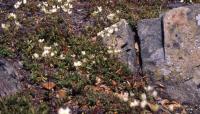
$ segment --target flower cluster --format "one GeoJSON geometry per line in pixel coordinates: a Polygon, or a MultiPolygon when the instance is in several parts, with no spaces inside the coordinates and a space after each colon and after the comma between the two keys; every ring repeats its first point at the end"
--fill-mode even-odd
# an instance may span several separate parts
{"type": "Polygon", "coordinates": [[[67,107],[65,108],[61,108],[58,110],[58,114],[72,114],[71,109],[67,107]]]}
{"type": "Polygon", "coordinates": [[[115,20],[113,19],[117,16],[113,13],[109,13],[111,14],[107,15],[107,19],[112,20],[110,21],[115,20]]]}
{"type": "Polygon", "coordinates": [[[100,13],[101,11],[102,13],[102,8],[103,7],[99,6],[97,7],[97,11],[95,11],[91,14],[95,15],[100,13]]]}
{"type": "MultiPolygon", "coordinates": [[[[14,13],[9,13],[7,16],[7,17],[10,21],[14,21],[16,27],[18,28],[22,26],[18,20],[17,22],[17,15],[14,13]]],[[[3,23],[1,24],[1,28],[4,30],[9,30],[10,26],[11,26],[10,22],[6,22],[8,23],[3,23]]]]}
{"type": "MultiPolygon", "coordinates": [[[[8,19],[13,20],[14,20],[14,22],[17,28],[21,27],[22,26],[18,20],[17,22],[17,15],[14,13],[9,13],[7,17],[8,19]]],[[[14,4],[14,8],[17,9],[23,4],[26,4],[27,2],[27,0],[20,0],[22,1],[18,1],[14,4]]],[[[1,24],[1,28],[5,30],[9,30],[10,26],[9,22],[7,23],[3,23],[1,24]]]]}
{"type": "MultiPolygon", "coordinates": [[[[34,53],[32,57],[33,58],[38,59],[40,57],[52,57],[56,55],[57,53],[57,51],[56,50],[52,50],[54,49],[50,46],[45,46],[43,47],[43,51],[40,56],[38,53],[34,53]]],[[[38,41],[40,44],[44,42],[44,39],[39,39],[38,41]]],[[[62,53],[59,57],[61,58],[59,59],[64,59],[65,58],[63,54],[62,53]]],[[[56,43],[55,42],[53,46],[56,47],[59,45],[56,43]]]]}
{"type": "Polygon", "coordinates": [[[8,23],[2,23],[1,26],[1,28],[5,30],[9,30],[10,24],[8,23]]]}
{"type": "MultiPolygon", "coordinates": [[[[88,55],[87,56],[85,51],[81,51],[81,55],[85,58],[82,58],[82,59],[78,61],[74,61],[74,66],[77,67],[77,68],[82,66],[82,65],[87,63],[88,64],[95,64],[96,62],[97,61],[93,60],[95,57],[95,55],[94,54],[88,55]],[[89,61],[90,60],[92,61],[89,61]]],[[[74,58],[77,56],[75,55],[70,55],[74,58]]]]}
{"type": "Polygon", "coordinates": [[[48,3],[49,2],[43,2],[40,4],[38,4],[38,7],[42,9],[40,10],[47,14],[50,14],[58,12],[60,10],[61,10],[68,13],[69,14],[73,13],[72,12],[72,7],[73,9],[72,1],[74,0],[57,0],[57,3],[50,6],[48,3]]]}
{"type": "Polygon", "coordinates": [[[109,47],[108,48],[107,52],[110,54],[116,54],[122,52],[122,50],[121,49],[117,49],[109,47]]]}
{"type": "MultiPolygon", "coordinates": [[[[118,26],[119,25],[115,24],[110,27],[107,27],[102,31],[98,33],[97,32],[97,36],[99,36],[103,38],[104,37],[111,37],[112,33],[113,35],[114,33],[119,31],[118,26]]],[[[107,52],[110,54],[114,54],[119,53],[123,50],[119,49],[113,48],[109,46],[107,52]]],[[[112,46],[114,47],[115,43],[114,45],[114,42],[112,46]]]]}
{"type": "Polygon", "coordinates": [[[21,0],[23,1],[18,1],[14,4],[14,8],[17,9],[22,5],[20,4],[26,4],[27,2],[27,0],[21,0]]]}
{"type": "Polygon", "coordinates": [[[104,36],[110,37],[113,33],[118,31],[119,30],[117,24],[112,25],[111,27],[107,27],[102,31],[98,33],[97,32],[97,36],[106,37],[104,36]]]}
{"type": "Polygon", "coordinates": [[[119,93],[115,93],[115,95],[121,99],[122,101],[130,103],[129,104],[129,106],[133,108],[139,106],[142,108],[144,108],[148,105],[149,105],[148,99],[147,96],[148,95],[153,97],[156,98],[158,93],[156,92],[158,91],[154,90],[154,88],[150,86],[146,86],[148,87],[144,87],[144,90],[147,92],[140,94],[140,98],[139,99],[135,99],[134,96],[135,96],[134,93],[130,92],[126,92],[118,94],[119,93]]]}

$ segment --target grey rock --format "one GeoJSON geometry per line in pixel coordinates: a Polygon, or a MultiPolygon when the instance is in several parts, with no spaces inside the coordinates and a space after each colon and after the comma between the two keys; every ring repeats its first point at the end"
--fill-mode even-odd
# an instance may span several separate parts
{"type": "Polygon", "coordinates": [[[17,63],[12,63],[9,61],[5,59],[0,58],[0,97],[8,96],[13,94],[19,91],[22,87],[20,80],[21,78],[22,80],[22,76],[17,72],[18,68],[17,70],[16,65],[19,69],[19,66],[15,64],[17,63]]]}
{"type": "Polygon", "coordinates": [[[141,54],[142,60],[142,65],[143,71],[148,72],[148,71],[155,72],[156,72],[157,69],[160,69],[160,65],[162,65],[164,61],[164,54],[163,41],[162,28],[161,24],[161,20],[160,18],[157,18],[153,19],[146,19],[139,21],[137,25],[138,27],[138,33],[140,41],[141,54]]]}
{"type": "Polygon", "coordinates": [[[107,28],[99,33],[98,32],[98,36],[101,36],[103,41],[103,43],[106,47],[110,49],[110,52],[114,52],[110,54],[112,54],[118,57],[119,61],[123,62],[126,66],[127,65],[130,70],[130,71],[135,72],[136,70],[136,60],[135,45],[135,38],[134,40],[135,33],[134,33],[129,25],[126,20],[122,19],[117,23],[107,28]]]}
{"type": "MultiPolygon", "coordinates": [[[[200,105],[199,101],[200,99],[200,26],[198,25],[198,21],[196,17],[200,14],[200,5],[192,5],[188,6],[182,7],[172,9],[167,12],[159,19],[155,19],[143,20],[138,23],[138,34],[140,38],[141,48],[141,54],[143,67],[143,71],[148,75],[150,79],[150,83],[157,83],[161,84],[165,86],[165,91],[162,92],[163,95],[171,98],[171,99],[180,101],[182,103],[190,104],[194,107],[195,104],[198,108],[200,105]]],[[[200,109],[197,109],[192,113],[196,114],[200,114],[200,109]]]]}

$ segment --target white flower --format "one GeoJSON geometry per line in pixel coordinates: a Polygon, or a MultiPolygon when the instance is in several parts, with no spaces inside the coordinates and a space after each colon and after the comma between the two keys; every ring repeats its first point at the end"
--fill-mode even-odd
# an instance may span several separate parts
{"type": "Polygon", "coordinates": [[[42,6],[41,11],[42,11],[47,14],[50,13],[44,6],[42,6]]]}
{"type": "Polygon", "coordinates": [[[107,16],[107,17],[109,20],[113,20],[115,16],[115,15],[116,14],[112,13],[107,16]]]}
{"type": "Polygon", "coordinates": [[[66,2],[66,4],[65,2],[63,6],[68,7],[69,3],[70,2],[66,2]]]}
{"type": "Polygon", "coordinates": [[[92,61],[93,64],[97,63],[95,62],[97,61],[92,61]]]}
{"type": "Polygon", "coordinates": [[[101,7],[97,7],[98,11],[98,12],[102,12],[102,7],[100,6],[101,7]]]}
{"type": "Polygon", "coordinates": [[[10,26],[11,25],[7,24],[2,23],[1,26],[2,29],[7,30],[8,30],[10,26]]]}
{"type": "Polygon", "coordinates": [[[58,42],[57,44],[55,41],[54,46],[58,46],[58,42]]]}
{"type": "Polygon", "coordinates": [[[68,10],[68,14],[72,14],[72,11],[70,10],[68,10]]]}
{"type": "Polygon", "coordinates": [[[27,0],[23,0],[23,4],[26,4],[27,2],[27,0]]]}
{"type": "Polygon", "coordinates": [[[131,106],[129,107],[134,107],[139,106],[140,101],[139,103],[139,101],[135,99],[132,103],[131,101],[129,105],[131,106]]]}
{"type": "Polygon", "coordinates": [[[92,54],[88,57],[91,59],[95,58],[95,56],[96,55],[92,54]]]}
{"type": "Polygon", "coordinates": [[[42,54],[43,57],[45,57],[51,52],[48,50],[44,50],[42,54]]]}
{"type": "Polygon", "coordinates": [[[101,78],[97,77],[96,78],[96,83],[95,84],[97,85],[101,83],[102,82],[101,78]]]}
{"type": "Polygon", "coordinates": [[[60,6],[56,6],[57,10],[58,9],[62,8],[60,6]]]}
{"type": "Polygon", "coordinates": [[[145,93],[142,93],[141,95],[141,99],[144,100],[148,99],[147,98],[145,93]]]}
{"type": "Polygon", "coordinates": [[[1,26],[2,29],[5,29],[6,28],[6,24],[2,23],[1,26]]]}
{"type": "Polygon", "coordinates": [[[42,2],[43,5],[47,7],[48,7],[48,3],[46,2],[42,2]]]}
{"type": "Polygon", "coordinates": [[[50,50],[52,48],[50,47],[44,46],[44,50],[50,50]]]}
{"type": "Polygon", "coordinates": [[[73,58],[77,56],[74,54],[70,56],[73,57],[73,58]]]}
{"type": "Polygon", "coordinates": [[[33,58],[37,58],[35,59],[39,58],[39,55],[36,53],[34,53],[33,56],[33,58]]]}
{"type": "Polygon", "coordinates": [[[104,28],[107,32],[109,29],[109,27],[104,28]]]}
{"type": "Polygon", "coordinates": [[[38,42],[40,43],[44,42],[44,39],[39,39],[38,42]]]}
{"type": "Polygon", "coordinates": [[[141,108],[145,108],[147,104],[147,102],[148,101],[144,100],[143,101],[142,100],[140,104],[141,108]]]}
{"type": "Polygon", "coordinates": [[[68,108],[63,109],[65,108],[61,108],[58,110],[58,114],[72,114],[71,111],[71,109],[67,107],[68,108]]]}
{"type": "Polygon", "coordinates": [[[63,1],[62,0],[58,0],[59,3],[63,1]]]}
{"type": "Polygon", "coordinates": [[[111,51],[110,49],[106,51],[110,54],[114,53],[112,49],[111,51]]]}
{"type": "Polygon", "coordinates": [[[62,54],[58,57],[63,60],[64,59],[65,59],[64,55],[62,54]]]}
{"type": "Polygon", "coordinates": [[[104,32],[102,31],[98,33],[97,32],[97,36],[105,37],[104,36],[104,32]]]}
{"type": "Polygon", "coordinates": [[[119,29],[118,28],[114,28],[114,30],[116,33],[119,29]]]}
{"type": "Polygon", "coordinates": [[[108,34],[105,35],[108,37],[112,36],[108,33],[108,34]]]}
{"type": "Polygon", "coordinates": [[[22,3],[23,2],[19,1],[15,3],[14,6],[17,10],[18,9],[22,3]]]}
{"type": "Polygon", "coordinates": [[[71,4],[69,4],[69,8],[72,9],[73,7],[73,5],[71,4]]]}
{"type": "Polygon", "coordinates": [[[41,6],[40,2],[37,6],[37,7],[41,7],[41,6]]]}
{"type": "Polygon", "coordinates": [[[87,59],[85,58],[81,60],[85,63],[87,62],[87,59]]]}
{"type": "Polygon", "coordinates": [[[50,56],[51,55],[52,58],[55,54],[54,52],[51,52],[50,56]]]}
{"type": "Polygon", "coordinates": [[[82,56],[83,55],[86,55],[86,52],[85,51],[81,51],[82,56]]]}
{"type": "Polygon", "coordinates": [[[77,67],[81,66],[82,64],[82,62],[80,61],[76,61],[78,62],[74,62],[74,66],[77,67]]]}
{"type": "Polygon", "coordinates": [[[44,50],[42,54],[43,57],[46,57],[50,52],[51,47],[46,47],[45,45],[44,50]]]}
{"type": "Polygon", "coordinates": [[[116,49],[115,48],[114,53],[120,53],[122,51],[120,49],[116,49]]]}
{"type": "Polygon", "coordinates": [[[49,10],[52,14],[53,13],[57,12],[57,8],[54,8],[49,10]]]}
{"type": "Polygon", "coordinates": [[[15,25],[18,27],[19,27],[23,26],[17,21],[15,21],[15,25]]]}
{"type": "Polygon", "coordinates": [[[129,98],[128,99],[129,95],[127,92],[125,92],[122,97],[123,101],[126,102],[127,102],[129,98]]]}
{"type": "Polygon", "coordinates": [[[117,24],[113,24],[112,26],[113,28],[117,28],[118,27],[117,24]]]}
{"type": "Polygon", "coordinates": [[[108,28],[108,33],[112,34],[114,31],[111,27],[109,30],[108,28]]]}
{"type": "Polygon", "coordinates": [[[157,91],[154,90],[152,93],[153,98],[154,97],[157,97],[158,94],[157,91]]]}
{"type": "Polygon", "coordinates": [[[153,89],[153,87],[152,86],[148,86],[143,88],[147,91],[152,91],[153,89]]]}
{"type": "Polygon", "coordinates": [[[12,13],[9,13],[8,18],[12,18],[16,19],[17,18],[16,14],[12,13]]]}

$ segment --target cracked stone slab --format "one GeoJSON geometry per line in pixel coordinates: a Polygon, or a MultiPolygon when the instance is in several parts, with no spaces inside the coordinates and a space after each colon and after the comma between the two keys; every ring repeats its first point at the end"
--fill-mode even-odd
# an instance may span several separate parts
{"type": "Polygon", "coordinates": [[[101,36],[103,41],[103,43],[109,50],[110,48],[109,53],[116,55],[121,62],[128,66],[129,69],[133,72],[137,71],[136,70],[136,60],[135,43],[135,38],[134,40],[135,33],[134,33],[129,25],[125,19],[121,19],[118,23],[112,25],[112,26],[105,28],[106,29],[98,33],[98,36],[101,36]]]}
{"type": "Polygon", "coordinates": [[[18,63],[12,61],[12,62],[8,60],[0,58],[0,97],[8,96],[14,94],[22,89],[22,85],[20,81],[22,79],[22,75],[20,75],[18,71],[20,68],[18,64],[18,63]]]}

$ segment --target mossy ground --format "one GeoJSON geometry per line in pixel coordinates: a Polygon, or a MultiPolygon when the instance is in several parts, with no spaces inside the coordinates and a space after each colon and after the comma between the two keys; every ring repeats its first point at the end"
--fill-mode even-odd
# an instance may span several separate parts
{"type": "MultiPolygon", "coordinates": [[[[28,1],[28,3],[17,10],[11,7],[0,9],[0,22],[5,23],[10,23],[11,27],[7,30],[0,30],[0,57],[9,58],[16,58],[22,62],[25,69],[31,74],[27,78],[27,87],[21,92],[14,96],[0,99],[0,114],[43,114],[56,113],[58,108],[65,106],[73,107],[78,106],[79,112],[84,112],[93,111],[93,113],[100,111],[113,114],[114,113],[139,113],[146,110],[139,108],[130,108],[128,103],[122,101],[113,94],[115,93],[126,92],[126,91],[135,93],[135,98],[139,98],[140,93],[144,93],[145,79],[139,74],[131,74],[125,66],[118,62],[115,57],[108,54],[106,48],[102,45],[100,40],[96,37],[96,34],[105,28],[116,22],[120,19],[127,19],[133,28],[134,29],[138,20],[146,18],[153,18],[158,17],[161,12],[166,10],[165,3],[159,0],[146,1],[128,0],[111,0],[114,2],[109,2],[110,0],[101,1],[99,0],[90,0],[86,1],[79,1],[80,4],[84,3],[89,4],[84,10],[88,11],[86,18],[94,23],[82,27],[79,35],[77,35],[76,29],[80,29],[73,20],[76,16],[65,14],[67,13],[60,12],[49,15],[41,12],[37,5],[40,1],[28,1]],[[44,46],[51,46],[53,51],[58,52],[53,56],[45,57],[33,58],[34,53],[42,54],[44,46]],[[23,26],[19,28],[13,24],[15,20],[11,19],[8,19],[7,16],[11,11],[17,14],[18,18],[17,19],[23,26]],[[49,90],[42,87],[41,84],[48,81],[57,84],[53,89],[49,90]],[[66,95],[62,98],[57,98],[57,94],[59,90],[66,90],[66,95]],[[111,21],[106,18],[111,13],[116,13],[116,18],[111,21]],[[80,67],[75,67],[73,62],[85,60],[80,67]],[[98,6],[102,7],[103,11],[98,14],[92,13],[96,11],[98,6]],[[101,85],[96,84],[97,78],[101,78],[101,85]],[[65,55],[64,59],[58,58],[61,54],[65,55]],[[38,42],[39,39],[44,39],[43,43],[38,42]],[[82,54],[83,50],[86,54],[82,54]],[[133,75],[136,79],[132,79],[133,75]],[[55,45],[56,42],[59,45],[55,45]]],[[[12,3],[8,1],[5,1],[1,3],[12,3]]],[[[73,3],[76,8],[77,1],[73,3]]]]}

